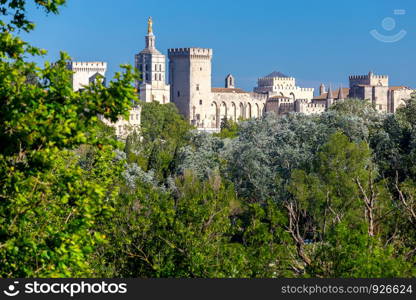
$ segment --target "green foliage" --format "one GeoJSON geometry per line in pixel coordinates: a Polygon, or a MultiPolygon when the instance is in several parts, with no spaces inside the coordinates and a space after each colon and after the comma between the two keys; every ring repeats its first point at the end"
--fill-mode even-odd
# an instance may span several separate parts
{"type": "Polygon", "coordinates": [[[224,118],[221,123],[221,129],[220,133],[214,134],[214,135],[223,139],[226,138],[234,138],[237,136],[238,132],[238,124],[232,120],[230,120],[226,118],[224,118]]]}
{"type": "Polygon", "coordinates": [[[365,222],[368,217],[362,214],[367,206],[367,198],[371,198],[371,213],[379,219],[385,207],[385,203],[388,196],[383,188],[382,183],[378,184],[374,182],[377,174],[371,161],[371,151],[368,145],[364,142],[358,144],[350,142],[348,138],[339,131],[330,137],[328,142],[324,145],[316,156],[315,166],[309,174],[303,170],[294,170],[288,190],[297,202],[299,207],[311,218],[308,225],[308,230],[314,232],[313,237],[317,239],[323,239],[329,227],[342,222],[355,226],[365,222]]]}
{"type": "Polygon", "coordinates": [[[339,102],[337,102],[332,106],[330,108],[331,111],[335,111],[341,114],[353,115],[366,118],[373,117],[373,118],[377,118],[377,112],[375,108],[373,106],[368,100],[352,99],[346,99],[346,100],[339,102]]]}
{"type": "MultiPolygon", "coordinates": [[[[0,26],[0,31],[4,32],[9,31],[9,32],[13,31],[17,29],[21,29],[28,32],[34,29],[35,24],[28,20],[26,13],[26,3],[30,1],[20,0],[2,0],[0,3],[0,14],[4,16],[12,16],[9,22],[1,21],[0,26]]],[[[57,14],[59,7],[66,3],[66,0],[34,0],[34,2],[38,7],[42,7],[47,13],[52,13],[57,14]]]]}
{"type": "Polygon", "coordinates": [[[410,260],[403,256],[397,253],[392,245],[385,246],[378,237],[369,237],[366,233],[366,227],[352,228],[342,223],[333,228],[328,237],[327,241],[319,244],[312,260],[312,264],[308,266],[306,271],[308,276],[313,277],[336,278],[384,278],[407,277],[414,277],[416,273],[414,266],[415,261],[414,257],[410,260]]]}
{"type": "Polygon", "coordinates": [[[225,144],[223,140],[208,133],[193,131],[190,135],[188,145],[179,149],[176,161],[176,174],[184,174],[186,170],[190,170],[200,178],[205,179],[216,173],[220,172],[224,165],[224,160],[222,156],[222,150],[225,144]]]}
{"type": "MultiPolygon", "coordinates": [[[[98,82],[90,86],[81,94],[72,91],[71,74],[66,68],[69,57],[64,53],[55,64],[46,63],[43,69],[23,60],[26,54],[42,54],[40,50],[31,47],[10,33],[15,29],[31,30],[33,26],[25,17],[25,1],[1,1],[1,13],[14,15],[9,24],[1,22],[0,79],[0,190],[0,277],[82,277],[94,275],[90,260],[97,244],[104,242],[104,237],[96,228],[97,219],[109,217],[113,210],[112,205],[118,190],[114,180],[120,175],[120,165],[112,162],[116,142],[107,134],[101,134],[102,125],[98,114],[115,121],[119,115],[126,115],[135,96],[132,84],[137,77],[127,65],[123,74],[117,73],[108,88],[98,82]],[[88,166],[81,164],[86,160],[73,151],[84,144],[93,159],[88,166]]],[[[55,12],[64,1],[35,1],[49,12],[55,12]]]]}
{"type": "Polygon", "coordinates": [[[293,277],[294,275],[290,267],[294,263],[293,258],[294,248],[289,235],[286,230],[287,218],[280,207],[278,207],[274,202],[270,201],[263,205],[257,203],[249,204],[239,216],[236,223],[238,229],[235,238],[240,239],[246,253],[247,261],[247,271],[250,277],[264,278],[287,277],[293,277]]]}
{"type": "Polygon", "coordinates": [[[104,258],[108,264],[108,268],[113,270],[117,276],[148,277],[232,277],[239,276],[238,271],[244,263],[244,257],[239,252],[240,247],[227,242],[231,233],[231,223],[229,217],[235,200],[235,195],[231,187],[226,187],[220,180],[218,176],[202,182],[189,173],[175,181],[177,191],[172,195],[162,192],[154,187],[142,184],[135,190],[123,196],[123,200],[113,219],[118,227],[106,226],[109,234],[112,247],[110,252],[104,252],[104,258]]]}
{"type": "Polygon", "coordinates": [[[175,170],[175,158],[180,147],[184,146],[188,139],[188,135],[189,131],[192,127],[183,118],[178,112],[174,104],[170,104],[162,105],[155,101],[150,103],[142,103],[140,141],[137,136],[128,138],[128,146],[125,150],[130,162],[135,162],[145,171],[153,170],[157,179],[162,181],[170,175],[175,170]]]}

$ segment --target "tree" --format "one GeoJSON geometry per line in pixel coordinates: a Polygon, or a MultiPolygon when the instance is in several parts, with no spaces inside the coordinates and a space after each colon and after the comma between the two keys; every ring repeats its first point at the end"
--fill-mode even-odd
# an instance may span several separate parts
{"type": "Polygon", "coordinates": [[[188,170],[192,171],[195,175],[202,179],[206,179],[215,174],[222,172],[225,162],[225,160],[222,155],[224,150],[225,142],[219,138],[207,133],[193,131],[190,135],[189,141],[187,145],[179,149],[176,159],[176,174],[183,175],[188,170]]]}
{"type": "Polygon", "coordinates": [[[221,127],[220,125],[221,130],[219,133],[215,134],[214,135],[219,137],[223,139],[226,138],[234,138],[237,136],[238,132],[238,124],[232,120],[228,119],[225,117],[221,122],[221,127]]]}
{"type": "MultiPolygon", "coordinates": [[[[172,103],[166,104],[160,104],[157,102],[142,103],[140,141],[136,139],[133,143],[129,137],[129,148],[136,148],[135,160],[130,160],[130,162],[136,162],[143,170],[147,171],[154,170],[157,179],[163,183],[175,169],[175,160],[178,150],[183,146],[185,146],[188,139],[188,134],[191,127],[178,112],[177,108],[172,103]]],[[[131,158],[131,150],[126,154],[131,158]]]]}
{"type": "MultiPolygon", "coordinates": [[[[109,217],[112,211],[112,205],[117,189],[112,179],[118,174],[119,165],[108,163],[114,155],[115,140],[100,132],[101,122],[98,118],[99,114],[114,121],[120,116],[126,117],[135,93],[132,84],[136,78],[130,66],[124,66],[125,72],[116,74],[114,79],[107,88],[99,82],[90,85],[82,94],[71,90],[71,72],[65,68],[70,57],[63,53],[55,64],[46,63],[43,69],[28,61],[29,55],[38,55],[45,53],[13,35],[13,31],[20,29],[29,32],[34,28],[34,24],[28,21],[25,13],[26,1],[1,1],[1,14],[13,16],[0,24],[0,129],[0,277],[79,277],[92,275],[91,258],[97,244],[104,241],[103,235],[95,229],[98,218],[109,217]],[[81,145],[88,145],[96,160],[92,169],[82,167],[78,155],[73,151],[81,145]]],[[[64,0],[43,1],[34,1],[48,12],[57,13],[64,0]]]]}
{"type": "Polygon", "coordinates": [[[366,226],[360,226],[353,229],[348,225],[343,222],[332,228],[326,242],[323,242],[317,245],[317,249],[310,264],[306,268],[306,276],[311,277],[338,278],[384,278],[407,277],[414,277],[416,273],[414,266],[415,260],[413,256],[410,260],[397,252],[393,245],[383,245],[379,238],[368,236],[366,226]]]}
{"type": "Polygon", "coordinates": [[[175,180],[175,191],[171,194],[144,183],[138,184],[136,190],[125,193],[113,218],[113,224],[105,226],[107,234],[110,238],[111,247],[103,248],[102,259],[106,268],[103,272],[110,272],[110,276],[149,277],[232,277],[245,276],[243,272],[245,259],[243,249],[237,244],[230,243],[232,228],[230,217],[237,201],[232,187],[225,185],[218,176],[214,176],[205,181],[201,181],[189,172],[175,180]]]}
{"type": "Polygon", "coordinates": [[[285,206],[288,212],[289,220],[289,231],[297,245],[299,255],[308,266],[312,263],[312,259],[305,254],[304,248],[306,239],[325,242],[329,230],[341,223],[348,224],[351,228],[365,226],[371,238],[381,232],[379,226],[384,217],[389,196],[382,183],[376,181],[376,172],[375,167],[371,160],[371,151],[368,145],[364,142],[357,144],[349,141],[348,137],[337,131],[317,154],[313,170],[309,173],[303,170],[296,170],[292,173],[292,177],[288,190],[292,196],[285,201],[285,206]]]}

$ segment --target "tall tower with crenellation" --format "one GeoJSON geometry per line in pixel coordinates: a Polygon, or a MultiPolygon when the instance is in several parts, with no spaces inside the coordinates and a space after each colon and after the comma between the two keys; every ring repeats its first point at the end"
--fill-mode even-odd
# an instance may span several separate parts
{"type": "Polygon", "coordinates": [[[107,68],[107,62],[81,62],[71,61],[67,63],[67,68],[73,72],[72,78],[72,82],[73,90],[76,91],[80,90],[87,86],[92,82],[96,80],[100,77],[105,82],[105,76],[107,68]]]}
{"type": "Polygon", "coordinates": [[[357,75],[349,76],[350,92],[350,98],[356,98],[370,101],[378,111],[383,112],[390,112],[391,110],[388,97],[389,93],[389,77],[386,75],[377,75],[372,72],[369,72],[368,75],[357,75]]]}
{"type": "Polygon", "coordinates": [[[139,71],[141,75],[141,79],[136,84],[140,100],[147,102],[156,101],[160,103],[168,103],[170,98],[170,88],[166,83],[166,57],[156,49],[156,38],[153,32],[153,20],[149,16],[147,34],[145,37],[145,48],[139,53],[135,55],[135,66],[139,71]]]}
{"type": "Polygon", "coordinates": [[[169,62],[169,77],[171,100],[177,107],[182,115],[192,124],[198,128],[208,128],[219,120],[212,120],[212,116],[208,113],[211,109],[211,91],[211,62],[213,53],[212,49],[202,48],[176,48],[168,50],[169,62]]]}

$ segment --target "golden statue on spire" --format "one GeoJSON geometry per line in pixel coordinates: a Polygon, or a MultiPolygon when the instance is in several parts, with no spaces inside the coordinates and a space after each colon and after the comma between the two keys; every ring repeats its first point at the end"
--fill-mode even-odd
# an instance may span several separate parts
{"type": "Polygon", "coordinates": [[[153,33],[153,29],[152,28],[153,24],[152,17],[149,17],[148,22],[148,34],[149,34],[153,33]]]}

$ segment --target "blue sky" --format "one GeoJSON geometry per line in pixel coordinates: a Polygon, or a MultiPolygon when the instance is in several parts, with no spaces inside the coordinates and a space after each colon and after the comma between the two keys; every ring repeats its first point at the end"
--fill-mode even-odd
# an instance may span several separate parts
{"type": "Polygon", "coordinates": [[[208,47],[214,49],[213,68],[213,86],[223,86],[225,77],[229,72],[235,76],[237,86],[251,91],[258,78],[275,70],[296,77],[301,86],[317,88],[320,83],[347,86],[349,74],[366,74],[370,69],[376,73],[390,75],[391,85],[405,85],[416,88],[416,0],[352,0],[346,1],[312,0],[293,0],[289,1],[271,0],[248,1],[244,0],[207,0],[203,1],[173,0],[144,1],[140,0],[69,0],[58,16],[45,14],[34,6],[29,9],[29,17],[37,23],[36,30],[25,37],[28,41],[49,51],[45,59],[52,60],[57,58],[60,50],[67,51],[74,60],[87,61],[105,61],[109,63],[108,76],[112,76],[120,64],[127,63],[133,64],[134,54],[143,49],[148,15],[153,17],[157,49],[166,54],[168,48],[185,47],[208,47]],[[369,34],[375,28],[381,34],[392,36],[403,30],[408,33],[403,39],[394,43],[380,42],[369,34]],[[382,26],[382,22],[388,16],[397,22],[395,28],[382,26]],[[407,13],[399,15],[394,14],[394,9],[404,9],[407,13]]]}

